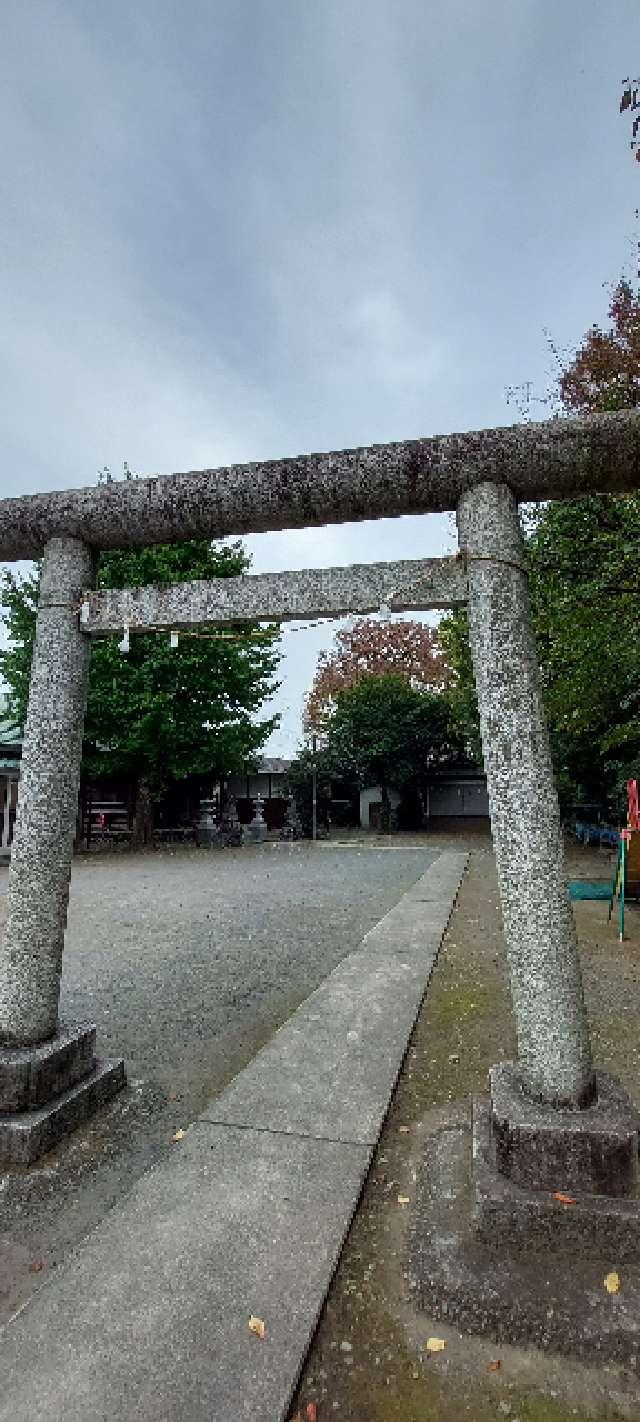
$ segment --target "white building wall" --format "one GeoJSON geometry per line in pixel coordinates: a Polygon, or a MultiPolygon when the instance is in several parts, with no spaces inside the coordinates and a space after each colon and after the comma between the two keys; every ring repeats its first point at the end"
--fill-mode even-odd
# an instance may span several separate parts
{"type": "MultiPolygon", "coordinates": [[[[380,785],[363,789],[360,793],[360,828],[370,828],[370,808],[372,804],[382,804],[382,793],[380,785]]],[[[391,810],[396,811],[400,804],[401,796],[397,790],[390,788],[388,792],[391,810]]]]}

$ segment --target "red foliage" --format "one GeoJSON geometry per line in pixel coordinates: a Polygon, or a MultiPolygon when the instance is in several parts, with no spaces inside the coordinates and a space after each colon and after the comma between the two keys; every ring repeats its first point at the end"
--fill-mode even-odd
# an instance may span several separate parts
{"type": "Polygon", "coordinates": [[[329,712],[337,694],[358,684],[367,677],[393,672],[402,676],[415,688],[436,691],[443,691],[451,683],[451,672],[434,629],[414,621],[380,621],[364,618],[336,633],[334,651],[320,654],[316,675],[306,704],[305,721],[309,727],[319,727],[329,712]]]}
{"type": "Polygon", "coordinates": [[[559,384],[561,397],[566,408],[580,414],[596,411],[634,408],[640,405],[640,293],[634,292],[628,280],[621,280],[615,290],[609,309],[611,327],[605,332],[595,325],[591,328],[573,359],[561,376],[559,384]]]}

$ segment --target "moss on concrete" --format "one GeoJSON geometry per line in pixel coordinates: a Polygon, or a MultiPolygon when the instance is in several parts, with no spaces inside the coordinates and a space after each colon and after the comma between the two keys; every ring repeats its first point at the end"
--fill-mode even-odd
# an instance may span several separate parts
{"type": "Polygon", "coordinates": [[[432,1018],[439,1025],[467,1022],[485,1015],[489,1005],[488,992],[477,983],[471,985],[463,986],[456,982],[443,983],[430,1006],[432,1018]]]}

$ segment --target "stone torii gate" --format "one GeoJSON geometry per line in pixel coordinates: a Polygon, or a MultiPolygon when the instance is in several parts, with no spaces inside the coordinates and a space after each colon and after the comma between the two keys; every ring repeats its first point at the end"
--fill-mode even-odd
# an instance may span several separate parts
{"type": "Polygon", "coordinates": [[[627,412],[441,437],[10,499],[0,502],[0,560],[42,557],[42,574],[18,810],[9,876],[7,926],[0,952],[0,1158],[29,1162],[122,1085],[123,1063],[95,1063],[93,1027],[58,1024],[58,1008],[91,638],[129,629],[133,632],[253,619],[279,621],[368,611],[386,603],[394,610],[455,606],[467,602],[518,1049],[517,1065],[503,1064],[492,1072],[493,1127],[502,1174],[541,1190],[546,1182],[545,1152],[562,1161],[564,1184],[596,1193],[629,1194],[635,1186],[638,1142],[636,1113],[615,1083],[594,1072],[573,917],[567,893],[558,803],[550,759],[531,620],[518,502],[640,488],[640,416],[627,412]],[[456,509],[460,549],[455,557],[109,591],[94,590],[98,550],[456,509]]]}

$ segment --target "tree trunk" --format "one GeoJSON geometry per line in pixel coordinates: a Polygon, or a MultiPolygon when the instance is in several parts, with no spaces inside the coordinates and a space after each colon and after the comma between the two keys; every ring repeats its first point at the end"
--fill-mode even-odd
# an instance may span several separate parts
{"type": "Polygon", "coordinates": [[[390,833],[391,825],[391,808],[387,784],[382,783],[381,788],[381,827],[382,833],[386,834],[390,833]]]}
{"type": "Polygon", "coordinates": [[[151,792],[148,781],[141,779],[137,782],[136,793],[136,801],[133,828],[133,847],[138,848],[148,847],[152,842],[153,832],[153,816],[151,792]]]}

